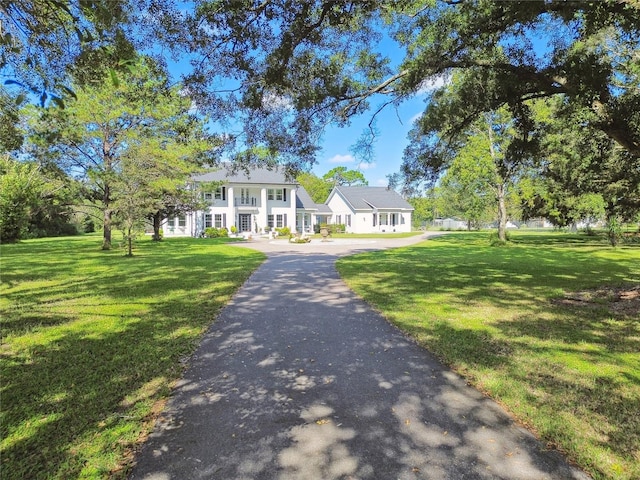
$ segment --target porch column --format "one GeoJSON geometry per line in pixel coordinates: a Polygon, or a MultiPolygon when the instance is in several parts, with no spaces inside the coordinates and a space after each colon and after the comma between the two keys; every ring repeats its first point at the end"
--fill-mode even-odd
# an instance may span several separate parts
{"type": "Polygon", "coordinates": [[[239,229],[239,225],[237,223],[237,216],[235,210],[234,201],[235,203],[234,194],[234,189],[232,186],[228,186],[226,190],[227,205],[226,209],[227,219],[227,227],[229,230],[231,226],[234,225],[239,229]]]}
{"type": "Polygon", "coordinates": [[[296,214],[296,193],[297,193],[295,188],[291,188],[289,192],[290,201],[289,208],[290,213],[287,217],[293,219],[294,224],[289,226],[292,232],[298,231],[302,231],[302,228],[298,224],[298,218],[296,214]]]}
{"type": "Polygon", "coordinates": [[[258,220],[265,233],[268,229],[268,220],[267,220],[270,209],[268,205],[267,194],[267,188],[262,186],[260,194],[261,195],[259,213],[259,218],[258,220]]]}

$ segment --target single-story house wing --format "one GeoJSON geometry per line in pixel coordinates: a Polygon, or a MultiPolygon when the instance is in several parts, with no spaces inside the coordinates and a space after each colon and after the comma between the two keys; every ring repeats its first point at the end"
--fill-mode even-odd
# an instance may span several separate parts
{"type": "Polygon", "coordinates": [[[346,232],[353,233],[402,232],[411,232],[413,207],[395,191],[388,188],[363,186],[359,187],[345,186],[336,186],[331,192],[326,202],[333,215],[332,223],[345,225],[346,232]]]}

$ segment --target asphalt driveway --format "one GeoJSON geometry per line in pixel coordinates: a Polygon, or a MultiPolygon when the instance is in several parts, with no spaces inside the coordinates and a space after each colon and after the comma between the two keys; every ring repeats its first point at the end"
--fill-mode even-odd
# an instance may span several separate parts
{"type": "Polygon", "coordinates": [[[247,245],[265,251],[269,258],[249,279],[206,334],[155,429],[138,456],[131,479],[319,479],[588,479],[585,474],[571,467],[558,452],[549,451],[526,430],[516,425],[496,403],[482,395],[410,340],[350,291],[338,276],[333,263],[339,256],[363,250],[401,246],[422,240],[418,237],[407,239],[340,241],[302,245],[262,241],[247,245]]]}

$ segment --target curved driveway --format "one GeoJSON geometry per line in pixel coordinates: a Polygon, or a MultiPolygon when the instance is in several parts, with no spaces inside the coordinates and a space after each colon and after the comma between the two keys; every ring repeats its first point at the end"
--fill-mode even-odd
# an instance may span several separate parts
{"type": "Polygon", "coordinates": [[[414,238],[290,245],[284,242],[254,242],[246,245],[266,252],[268,257],[243,286],[206,334],[158,424],[137,458],[131,479],[299,479],[311,480],[360,479],[587,479],[585,474],[569,466],[559,453],[546,450],[528,431],[516,425],[498,405],[475,390],[406,337],[348,289],[337,274],[333,263],[340,256],[358,251],[407,245],[424,239],[419,236],[414,238]]]}

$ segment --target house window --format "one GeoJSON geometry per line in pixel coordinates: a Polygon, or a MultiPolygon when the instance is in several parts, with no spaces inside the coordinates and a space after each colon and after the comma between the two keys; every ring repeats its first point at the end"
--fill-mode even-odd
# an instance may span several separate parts
{"type": "Polygon", "coordinates": [[[341,221],[342,217],[341,215],[337,215],[336,218],[336,224],[340,224],[342,223],[341,221]]]}
{"type": "Polygon", "coordinates": [[[349,227],[351,227],[351,216],[352,215],[348,214],[346,215],[345,216],[345,225],[349,227]]]}
{"type": "Polygon", "coordinates": [[[284,226],[283,221],[283,216],[282,214],[278,214],[277,216],[276,214],[276,226],[277,228],[281,228],[284,226]]]}
{"type": "Polygon", "coordinates": [[[181,227],[186,227],[186,216],[182,215],[180,216],[178,216],[178,226],[181,227]]]}
{"type": "Polygon", "coordinates": [[[204,195],[204,199],[206,203],[211,204],[213,203],[213,194],[209,192],[205,192],[204,195]]]}
{"type": "Polygon", "coordinates": [[[223,189],[223,187],[219,187],[215,192],[215,194],[214,198],[217,200],[224,200],[223,189]]]}
{"type": "Polygon", "coordinates": [[[247,188],[241,188],[240,191],[241,195],[240,200],[240,204],[243,205],[249,205],[250,203],[249,189],[247,188]]]}
{"type": "Polygon", "coordinates": [[[212,215],[210,214],[205,214],[204,217],[204,228],[208,228],[212,227],[212,215]]]}
{"type": "Polygon", "coordinates": [[[215,214],[215,228],[222,228],[223,226],[222,218],[222,214],[215,214]]]}
{"type": "Polygon", "coordinates": [[[267,225],[269,228],[273,228],[275,226],[274,223],[274,216],[273,214],[269,214],[267,217],[267,225]]]}
{"type": "Polygon", "coordinates": [[[385,214],[380,214],[380,225],[388,225],[388,214],[384,213],[385,214]]]}
{"type": "Polygon", "coordinates": [[[275,200],[282,201],[284,198],[283,189],[268,189],[267,192],[267,199],[270,200],[275,200]]]}

